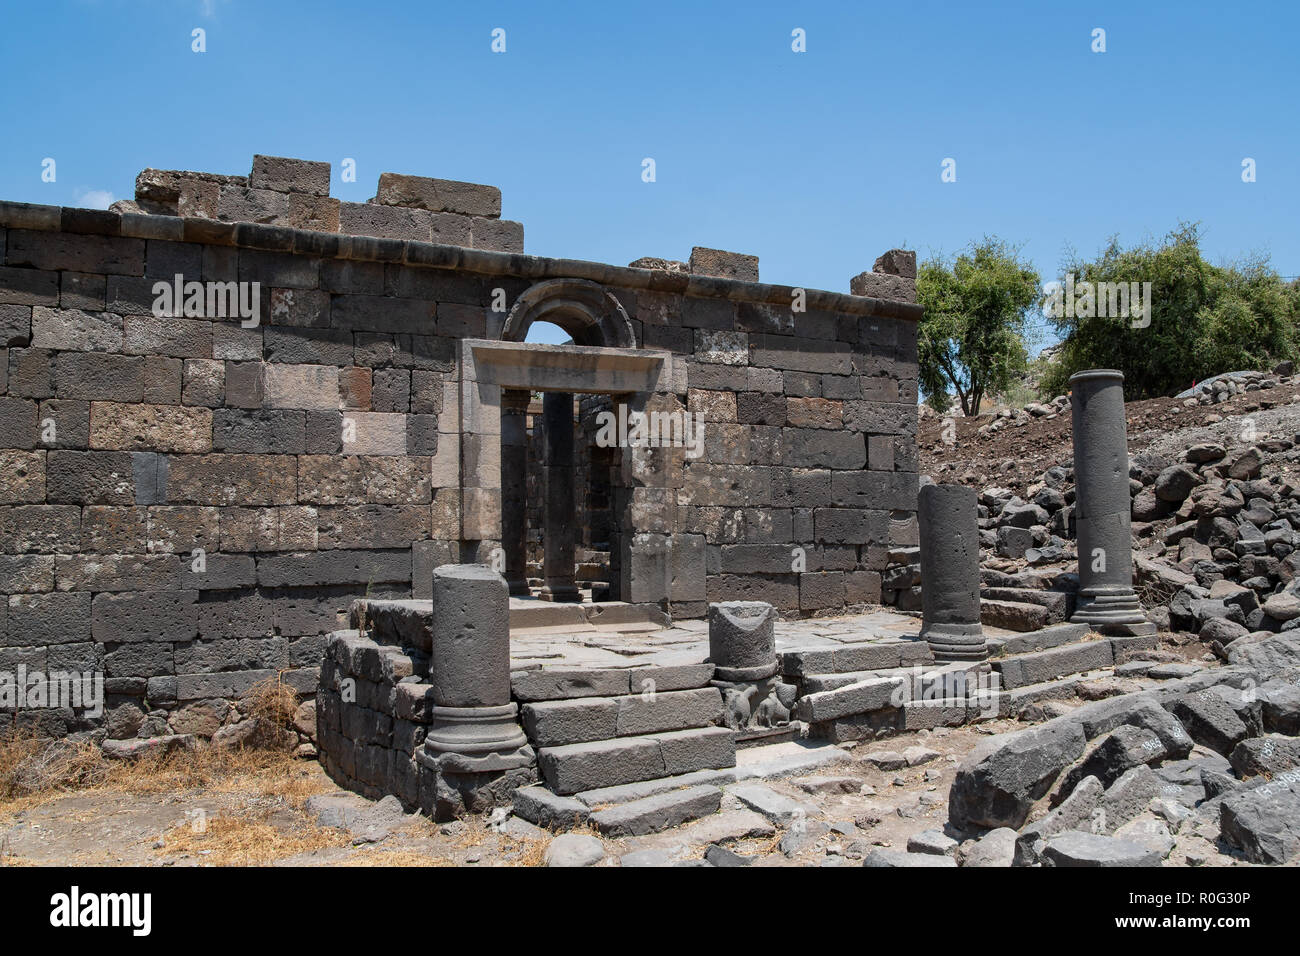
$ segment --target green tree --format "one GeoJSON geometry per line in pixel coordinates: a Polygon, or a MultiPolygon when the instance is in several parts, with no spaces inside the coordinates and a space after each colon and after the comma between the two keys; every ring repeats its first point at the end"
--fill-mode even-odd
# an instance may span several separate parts
{"type": "Polygon", "coordinates": [[[1076,287],[1083,283],[1149,283],[1149,325],[1146,316],[1104,317],[1049,315],[1049,319],[1064,338],[1055,363],[1042,383],[1045,394],[1065,392],[1070,374],[1086,368],[1115,368],[1125,373],[1125,390],[1129,399],[1174,394],[1207,377],[1226,371],[1263,368],[1295,355],[1297,300],[1294,290],[1284,284],[1264,257],[1216,267],[1202,257],[1198,225],[1183,223],[1159,244],[1148,243],[1125,250],[1114,238],[1096,260],[1087,263],[1074,256],[1063,265],[1061,282],[1071,274],[1076,287]]]}
{"type": "Polygon", "coordinates": [[[951,263],[937,256],[923,263],[917,273],[917,296],[926,311],[918,329],[919,379],[927,401],[939,411],[946,410],[954,393],[966,415],[977,413],[984,395],[1005,390],[1025,368],[1026,356],[1023,338],[1027,314],[1041,299],[1039,273],[1018,257],[1019,250],[996,238],[987,237],[956,257],[951,263]]]}

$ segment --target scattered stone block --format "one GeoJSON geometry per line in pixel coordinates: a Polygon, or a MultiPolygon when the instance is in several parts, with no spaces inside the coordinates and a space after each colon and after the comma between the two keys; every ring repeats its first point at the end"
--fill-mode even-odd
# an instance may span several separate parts
{"type": "Polygon", "coordinates": [[[1077,831],[1070,831],[1049,839],[1043,853],[1043,866],[1064,867],[1151,867],[1160,865],[1160,855],[1147,847],[1137,843],[1111,837],[1077,831]]]}
{"type": "Polygon", "coordinates": [[[952,857],[945,855],[940,856],[928,853],[905,852],[881,848],[874,850],[865,857],[863,867],[882,868],[940,867],[957,867],[956,861],[952,857]]]}
{"type": "Polygon", "coordinates": [[[544,864],[548,867],[583,867],[595,865],[605,858],[604,844],[596,837],[585,834],[563,834],[554,838],[548,846],[544,854],[544,864]]]}

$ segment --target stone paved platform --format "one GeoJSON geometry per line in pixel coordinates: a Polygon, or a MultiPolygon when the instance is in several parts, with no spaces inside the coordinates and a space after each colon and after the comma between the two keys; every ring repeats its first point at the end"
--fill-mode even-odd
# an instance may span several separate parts
{"type": "MultiPolygon", "coordinates": [[[[552,605],[524,598],[512,598],[511,670],[525,670],[539,667],[575,669],[588,668],[618,668],[703,662],[708,656],[708,622],[701,619],[683,620],[665,628],[643,620],[620,623],[561,623],[538,626],[514,626],[513,621],[524,617],[517,612],[539,606],[567,608],[566,614],[578,615],[599,605],[552,605]]],[[[783,621],[776,624],[776,653],[876,642],[918,641],[920,618],[883,608],[859,614],[815,619],[783,621]]],[[[986,626],[987,637],[1014,637],[1014,632],[986,626]]],[[[632,617],[630,611],[617,616],[632,617]]]]}

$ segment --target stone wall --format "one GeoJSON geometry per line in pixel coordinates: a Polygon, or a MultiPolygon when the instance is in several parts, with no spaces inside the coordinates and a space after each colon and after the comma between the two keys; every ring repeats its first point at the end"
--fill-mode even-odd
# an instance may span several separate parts
{"type": "MultiPolygon", "coordinates": [[[[706,600],[755,598],[795,614],[878,600],[889,547],[915,544],[916,307],[905,302],[808,291],[806,312],[791,312],[795,289],[756,283],[756,261],[698,249],[689,271],[619,267],[472,248],[479,219],[498,223],[499,205],[452,212],[409,206],[408,211],[473,220],[461,246],[405,240],[202,218],[210,213],[255,216],[231,196],[296,210],[329,183],[319,170],[286,167],[281,181],[267,163],[244,183],[177,173],[175,217],[161,186],[121,212],[0,204],[0,671],[101,670],[112,708],[168,712],[173,730],[210,730],[212,702],[235,699],[261,678],[278,674],[306,695],[314,690],[327,634],[344,627],[354,597],[427,597],[434,565],[486,558],[499,536],[500,487],[488,408],[492,392],[467,343],[502,339],[507,315],[492,308],[552,279],[598,285],[626,314],[636,347],[654,351],[660,382],[642,401],[703,413],[708,435],[704,457],[687,461],[678,448],[626,454],[613,505],[626,551],[612,560],[629,580],[657,582],[623,598],[657,603],[678,615],[703,615],[706,600]],[[154,315],[155,282],[260,282],[261,322],[154,315]],[[792,565],[793,548],[805,549],[806,565],[792,565]]],[[[49,707],[20,717],[58,734],[102,723],[49,707]]],[[[387,197],[438,206],[436,180],[409,180],[387,197]]],[[[881,272],[902,300],[914,297],[911,278],[881,272]]]]}
{"type": "MultiPolygon", "coordinates": [[[[329,635],[326,643],[317,702],[317,732],[321,759],[331,777],[349,789],[376,800],[393,793],[408,807],[420,806],[420,775],[414,758],[428,731],[432,704],[429,683],[403,681],[403,677],[427,678],[429,658],[408,646],[380,643],[372,630],[345,629],[329,635]]],[[[359,602],[355,622],[361,625],[365,616],[365,602],[359,602]]]]}

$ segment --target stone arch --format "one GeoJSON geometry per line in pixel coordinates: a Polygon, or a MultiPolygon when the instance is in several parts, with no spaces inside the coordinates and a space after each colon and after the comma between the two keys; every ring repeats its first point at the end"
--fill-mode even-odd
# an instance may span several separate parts
{"type": "Polygon", "coordinates": [[[569,334],[577,345],[629,348],[636,348],[635,332],[627,314],[616,298],[600,284],[585,279],[565,278],[540,282],[527,289],[517,300],[507,316],[501,335],[503,341],[524,342],[531,324],[540,320],[553,323],[569,334]]]}

